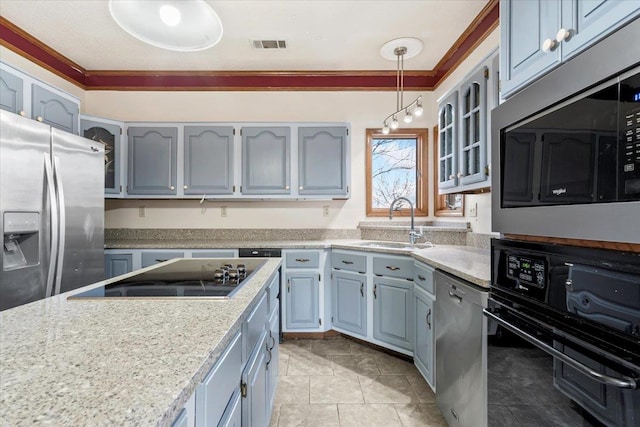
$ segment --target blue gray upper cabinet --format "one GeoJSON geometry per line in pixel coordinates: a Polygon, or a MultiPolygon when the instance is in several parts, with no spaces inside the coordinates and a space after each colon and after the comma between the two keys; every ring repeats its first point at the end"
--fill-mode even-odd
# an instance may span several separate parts
{"type": "Polygon", "coordinates": [[[145,195],[176,195],[177,139],[177,127],[129,127],[128,132],[128,186],[127,190],[128,194],[145,195]]]}
{"type": "Polygon", "coordinates": [[[439,104],[438,119],[439,124],[438,175],[439,179],[438,183],[439,189],[446,189],[455,187],[457,184],[457,172],[458,162],[457,155],[458,149],[457,145],[458,139],[458,93],[455,91],[439,104]]]}
{"type": "Polygon", "coordinates": [[[242,194],[268,195],[273,194],[290,194],[290,127],[243,127],[242,132],[242,194]]]}
{"type": "Polygon", "coordinates": [[[23,79],[5,70],[0,70],[0,108],[16,114],[23,112],[23,100],[24,92],[23,79]]]}
{"type": "Polygon", "coordinates": [[[234,146],[234,128],[230,126],[213,127],[209,126],[185,126],[184,131],[184,194],[205,194],[209,195],[220,194],[232,194],[234,170],[233,166],[234,146]]]}
{"type": "Polygon", "coordinates": [[[32,84],[32,118],[69,133],[78,134],[79,105],[55,93],[35,84],[32,84]]]}
{"type": "Polygon", "coordinates": [[[487,165],[487,80],[489,76],[488,67],[482,67],[462,84],[459,90],[460,98],[460,161],[458,177],[461,185],[466,185],[487,180],[488,176],[485,172],[487,165]]]}
{"type": "Polygon", "coordinates": [[[347,195],[348,191],[347,174],[347,159],[348,129],[344,127],[300,127],[298,131],[298,161],[299,195],[347,195]]]}
{"type": "Polygon", "coordinates": [[[636,0],[501,0],[500,4],[501,28],[501,88],[503,99],[516,92],[572,56],[579,53],[640,15],[640,2],[636,0]]]}
{"type": "Polygon", "coordinates": [[[80,135],[92,140],[105,143],[105,192],[107,195],[112,194],[120,194],[122,190],[120,180],[121,139],[122,127],[117,125],[93,120],[81,119],[80,124],[80,135]]]}

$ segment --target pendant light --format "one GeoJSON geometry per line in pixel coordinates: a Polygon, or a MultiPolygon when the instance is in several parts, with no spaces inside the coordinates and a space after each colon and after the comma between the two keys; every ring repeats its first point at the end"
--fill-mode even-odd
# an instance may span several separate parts
{"type": "Polygon", "coordinates": [[[380,51],[383,58],[391,60],[396,60],[397,65],[396,80],[396,110],[387,116],[383,121],[383,126],[381,130],[382,134],[388,134],[399,127],[398,117],[402,115],[404,123],[411,123],[414,117],[421,116],[424,112],[421,99],[421,95],[405,106],[403,97],[404,93],[404,59],[413,57],[420,53],[423,48],[423,44],[419,39],[413,38],[400,38],[389,41],[382,46],[380,51]]]}

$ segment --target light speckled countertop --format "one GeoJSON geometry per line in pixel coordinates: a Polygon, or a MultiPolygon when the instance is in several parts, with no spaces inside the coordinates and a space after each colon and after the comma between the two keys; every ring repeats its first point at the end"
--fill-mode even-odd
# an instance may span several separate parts
{"type": "MultiPolygon", "coordinates": [[[[257,301],[260,294],[281,263],[280,258],[270,258],[230,300],[185,299],[163,300],[67,300],[67,296],[81,291],[77,290],[5,311],[0,313],[0,425],[105,426],[169,426],[236,332],[257,301]]],[[[101,282],[81,289],[85,290],[106,283],[101,282]]]]}
{"type": "Polygon", "coordinates": [[[467,246],[455,245],[436,245],[432,248],[410,251],[402,249],[366,247],[361,245],[367,240],[342,239],[322,240],[260,241],[247,241],[188,239],[165,240],[125,240],[109,241],[104,245],[109,248],[120,249],[148,249],[181,248],[186,249],[209,248],[245,248],[249,247],[258,248],[308,249],[336,248],[369,252],[379,252],[410,255],[419,260],[457,276],[481,287],[488,288],[490,283],[490,249],[481,249],[467,246]]]}

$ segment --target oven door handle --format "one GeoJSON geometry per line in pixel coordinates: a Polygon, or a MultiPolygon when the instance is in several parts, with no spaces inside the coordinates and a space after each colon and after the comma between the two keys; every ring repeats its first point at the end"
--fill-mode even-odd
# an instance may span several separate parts
{"type": "Polygon", "coordinates": [[[625,376],[618,378],[602,374],[579,362],[547,344],[539,340],[533,336],[508,322],[486,309],[482,309],[485,315],[509,330],[542,350],[566,363],[584,374],[603,384],[614,386],[620,388],[637,389],[639,384],[637,379],[625,376]]]}

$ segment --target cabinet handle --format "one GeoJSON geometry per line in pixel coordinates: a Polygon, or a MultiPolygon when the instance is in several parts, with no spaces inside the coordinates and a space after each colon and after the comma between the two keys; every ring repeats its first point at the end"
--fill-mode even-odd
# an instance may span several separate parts
{"type": "Polygon", "coordinates": [[[460,172],[457,174],[458,175],[456,176],[460,178],[464,176],[464,174],[460,172]]]}
{"type": "Polygon", "coordinates": [[[296,258],[295,261],[298,262],[305,263],[310,261],[309,259],[303,258],[296,258]]]}
{"type": "Polygon", "coordinates": [[[456,299],[458,303],[460,303],[462,302],[462,298],[451,291],[448,292],[450,297],[456,299]]]}
{"type": "Polygon", "coordinates": [[[266,363],[266,369],[268,370],[270,364],[272,359],[272,354],[268,344],[265,344],[266,349],[269,357],[268,361],[266,363]]]}
{"type": "Polygon", "coordinates": [[[452,173],[449,177],[449,179],[454,179],[455,177],[452,173]]]}
{"type": "Polygon", "coordinates": [[[287,184],[285,187],[285,190],[289,190],[290,188],[289,184],[288,186],[287,184]]]}
{"type": "Polygon", "coordinates": [[[400,268],[401,267],[391,266],[386,266],[386,269],[393,271],[399,270],[400,268]]]}
{"type": "Polygon", "coordinates": [[[342,263],[348,265],[352,265],[353,263],[352,261],[348,261],[342,260],[342,263]]]}
{"type": "Polygon", "coordinates": [[[546,53],[552,51],[557,45],[557,41],[554,39],[548,38],[543,41],[542,46],[542,51],[546,53]]]}
{"type": "Polygon", "coordinates": [[[275,337],[271,336],[272,342],[270,350],[274,350],[273,349],[275,346],[276,340],[275,342],[275,337]]]}
{"type": "Polygon", "coordinates": [[[43,118],[41,116],[37,116],[36,120],[39,122],[43,122],[43,118]]]}
{"type": "Polygon", "coordinates": [[[561,42],[570,38],[571,34],[571,30],[569,29],[568,29],[563,28],[559,29],[556,35],[556,40],[557,42],[561,42]]]}
{"type": "Polygon", "coordinates": [[[167,259],[157,259],[154,261],[159,262],[164,262],[169,260],[167,259]]]}
{"type": "Polygon", "coordinates": [[[169,186],[170,190],[175,190],[175,186],[170,186],[170,188],[169,186]]]}
{"type": "Polygon", "coordinates": [[[188,189],[188,187],[189,186],[185,185],[184,184],[183,189],[188,189]]]}
{"type": "Polygon", "coordinates": [[[303,190],[304,188],[305,187],[301,186],[300,185],[299,190],[303,190]]]}
{"type": "Polygon", "coordinates": [[[287,282],[287,292],[290,293],[290,279],[288,279],[287,282]]]}
{"type": "Polygon", "coordinates": [[[417,276],[420,281],[425,281],[426,279],[424,276],[420,275],[417,276]]]}
{"type": "Polygon", "coordinates": [[[426,322],[428,326],[429,330],[431,330],[431,324],[430,320],[431,314],[431,308],[430,308],[426,316],[426,322]]]}
{"type": "Polygon", "coordinates": [[[364,297],[364,285],[365,284],[361,283],[360,290],[361,296],[364,297]]]}
{"type": "Polygon", "coordinates": [[[19,113],[19,115],[24,117],[26,114],[24,110],[21,110],[19,113]]]}
{"type": "Polygon", "coordinates": [[[374,287],[373,291],[374,299],[377,299],[377,284],[375,284],[374,287]]]}

